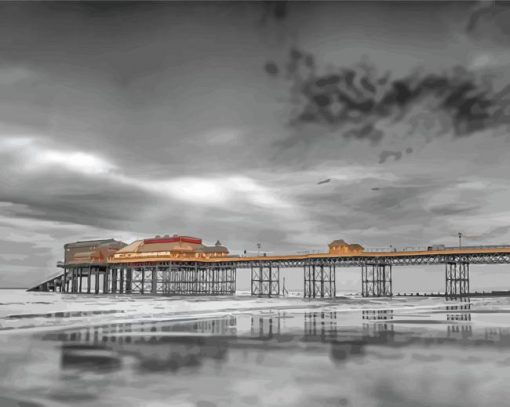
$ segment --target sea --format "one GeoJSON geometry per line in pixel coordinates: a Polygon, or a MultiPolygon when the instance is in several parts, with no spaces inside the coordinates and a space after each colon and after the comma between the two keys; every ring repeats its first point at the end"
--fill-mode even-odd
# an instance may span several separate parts
{"type": "Polygon", "coordinates": [[[298,292],[284,298],[256,298],[242,292],[230,297],[162,297],[114,295],[82,295],[26,292],[22,290],[0,290],[0,406],[184,406],[188,407],[243,406],[358,406],[362,407],[445,406],[509,406],[510,400],[510,297],[494,297],[451,300],[435,297],[364,298],[348,295],[326,300],[306,300],[298,292]]]}

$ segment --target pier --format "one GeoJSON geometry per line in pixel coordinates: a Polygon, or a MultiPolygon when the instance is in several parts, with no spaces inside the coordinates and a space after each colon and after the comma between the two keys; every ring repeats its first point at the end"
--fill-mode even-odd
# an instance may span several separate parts
{"type": "Polygon", "coordinates": [[[237,272],[249,272],[251,277],[251,295],[263,297],[277,297],[281,294],[280,269],[294,269],[303,273],[303,290],[305,298],[334,298],[336,294],[336,269],[343,267],[359,267],[361,274],[361,293],[363,297],[393,297],[393,267],[444,265],[445,297],[457,298],[470,295],[470,265],[510,264],[510,246],[486,246],[454,248],[433,247],[426,250],[404,251],[368,251],[358,244],[350,245],[341,240],[331,242],[328,253],[239,257],[230,255],[228,251],[219,241],[213,246],[203,246],[201,239],[174,235],[140,240],[129,245],[112,239],[65,244],[66,258],[60,266],[64,271],[32,287],[29,291],[49,291],[79,294],[194,295],[235,295],[237,272]]]}

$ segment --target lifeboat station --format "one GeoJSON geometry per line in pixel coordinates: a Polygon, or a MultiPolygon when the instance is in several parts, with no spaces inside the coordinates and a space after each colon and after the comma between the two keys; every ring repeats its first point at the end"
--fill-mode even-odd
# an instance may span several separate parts
{"type": "Polygon", "coordinates": [[[431,246],[422,250],[369,250],[356,243],[350,244],[342,240],[333,240],[324,253],[285,255],[240,256],[230,254],[228,249],[219,241],[212,245],[205,245],[200,238],[177,235],[165,235],[134,241],[130,245],[113,239],[73,242],[64,245],[64,261],[58,264],[60,271],[50,278],[33,286],[29,291],[51,291],[64,293],[103,294],[174,295],[235,295],[237,272],[251,272],[251,294],[255,296],[275,297],[281,295],[280,280],[280,269],[294,269],[303,273],[303,292],[305,298],[334,298],[336,294],[336,267],[359,267],[361,271],[361,294],[365,297],[392,297],[392,270],[393,266],[434,265],[443,264],[445,268],[445,297],[461,297],[470,295],[469,280],[469,265],[488,264],[510,264],[510,245],[491,246],[446,247],[442,245],[431,246]]]}

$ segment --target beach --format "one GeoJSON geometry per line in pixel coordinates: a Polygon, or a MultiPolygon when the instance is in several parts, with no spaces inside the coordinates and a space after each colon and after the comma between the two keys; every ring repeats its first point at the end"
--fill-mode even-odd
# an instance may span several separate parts
{"type": "Polygon", "coordinates": [[[462,301],[448,301],[443,298],[372,298],[341,297],[329,300],[305,300],[297,296],[267,299],[240,295],[233,297],[202,297],[78,296],[47,293],[26,293],[20,290],[1,290],[0,295],[0,405],[51,406],[77,405],[90,406],[369,406],[460,406],[505,405],[510,394],[507,384],[510,341],[510,299],[504,297],[478,298],[462,301]]]}

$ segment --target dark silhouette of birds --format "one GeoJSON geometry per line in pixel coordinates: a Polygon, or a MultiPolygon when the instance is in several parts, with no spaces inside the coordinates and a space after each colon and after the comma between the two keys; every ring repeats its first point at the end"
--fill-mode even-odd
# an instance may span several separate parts
{"type": "Polygon", "coordinates": [[[332,180],[328,178],[328,179],[323,180],[318,182],[317,184],[319,185],[328,183],[332,180]]]}

